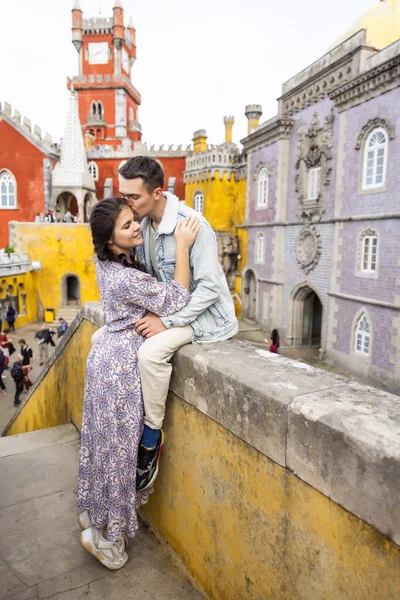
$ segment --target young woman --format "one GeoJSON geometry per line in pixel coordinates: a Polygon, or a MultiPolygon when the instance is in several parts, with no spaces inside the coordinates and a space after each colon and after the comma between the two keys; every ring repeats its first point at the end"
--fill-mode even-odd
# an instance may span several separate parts
{"type": "Polygon", "coordinates": [[[106,327],[88,353],[81,435],[81,448],[76,507],[84,510],[78,520],[82,530],[81,545],[108,568],[114,570],[121,568],[129,560],[125,548],[125,536],[134,537],[138,524],[136,508],[147,501],[152,487],[143,492],[136,492],[136,474],[138,446],[143,428],[143,406],[137,352],[144,339],[135,329],[134,325],[148,311],[161,316],[172,314],[185,306],[191,297],[188,291],[190,281],[189,250],[197,236],[200,224],[195,216],[179,223],[175,230],[176,250],[175,281],[162,284],[145,272],[135,261],[133,249],[143,243],[139,224],[135,221],[126,199],[114,198],[100,201],[91,212],[90,223],[95,251],[96,274],[103,306],[106,327]]]}
{"type": "Polygon", "coordinates": [[[10,304],[7,311],[6,315],[6,319],[8,324],[11,331],[15,331],[15,316],[16,312],[12,305],[10,304]]]}
{"type": "Polygon", "coordinates": [[[280,353],[279,349],[280,345],[279,334],[277,329],[273,329],[271,335],[271,339],[266,338],[264,341],[270,346],[269,348],[270,352],[279,354],[280,353]]]}

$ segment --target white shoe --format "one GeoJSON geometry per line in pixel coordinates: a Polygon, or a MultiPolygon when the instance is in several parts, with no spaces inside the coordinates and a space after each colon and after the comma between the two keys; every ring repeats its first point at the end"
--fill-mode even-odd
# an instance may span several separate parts
{"type": "Polygon", "coordinates": [[[90,520],[89,513],[88,511],[85,511],[79,515],[78,519],[78,523],[82,530],[89,529],[92,525],[92,524],[90,520]]]}
{"type": "Polygon", "coordinates": [[[125,550],[125,544],[123,535],[117,542],[111,542],[104,538],[101,531],[97,528],[93,526],[81,532],[80,539],[81,545],[87,552],[91,554],[105,566],[111,570],[117,570],[123,567],[128,560],[128,556],[125,550]]]}

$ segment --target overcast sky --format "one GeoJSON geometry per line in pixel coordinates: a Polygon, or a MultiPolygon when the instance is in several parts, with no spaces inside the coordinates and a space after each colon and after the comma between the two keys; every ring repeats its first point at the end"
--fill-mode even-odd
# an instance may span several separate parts
{"type": "MultiPolygon", "coordinates": [[[[238,141],[246,135],[247,122],[244,113],[245,104],[258,103],[263,106],[263,121],[275,116],[282,83],[323,55],[331,44],[364,12],[378,0],[212,0],[123,0],[126,24],[132,14],[137,32],[137,60],[132,70],[132,82],[142,95],[142,105],[139,112],[144,141],[157,144],[190,143],[193,130],[206,128],[210,143],[220,143],[224,137],[223,115],[235,115],[234,141],[238,141]]],[[[66,76],[78,74],[77,52],[71,42],[71,10],[75,0],[0,0],[0,101],[7,101],[58,141],[63,132],[68,100],[66,76]]],[[[112,16],[113,0],[80,0],[85,19],[96,15],[112,16]]]]}

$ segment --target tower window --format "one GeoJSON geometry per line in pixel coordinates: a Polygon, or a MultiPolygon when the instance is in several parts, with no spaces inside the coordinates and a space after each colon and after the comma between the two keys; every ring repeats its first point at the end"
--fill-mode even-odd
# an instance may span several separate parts
{"type": "Polygon", "coordinates": [[[383,187],[385,183],[388,145],[388,139],[387,132],[382,128],[375,128],[369,135],[366,141],[364,155],[363,190],[371,189],[383,187]]]}
{"type": "Polygon", "coordinates": [[[266,168],[262,168],[258,176],[257,202],[257,207],[262,208],[266,207],[268,203],[268,199],[269,179],[268,172],[266,168]]]}
{"type": "Polygon", "coordinates": [[[16,181],[14,176],[8,171],[4,170],[0,172],[0,209],[13,209],[17,208],[16,181]]]}
{"type": "Polygon", "coordinates": [[[377,265],[377,258],[378,240],[377,236],[373,235],[366,235],[363,240],[362,265],[362,272],[372,273],[376,271],[377,265]]]}
{"type": "Polygon", "coordinates": [[[264,234],[265,233],[259,232],[256,237],[255,246],[255,262],[258,263],[264,263],[265,245],[265,238],[264,234]]]}
{"type": "Polygon", "coordinates": [[[204,196],[202,192],[199,191],[195,193],[194,197],[194,201],[193,205],[194,209],[195,210],[201,214],[203,214],[204,210],[204,196]]]}
{"type": "Polygon", "coordinates": [[[321,171],[321,167],[313,167],[308,170],[307,194],[307,200],[318,200],[320,193],[321,171]]]}
{"type": "Polygon", "coordinates": [[[88,166],[90,174],[91,174],[95,182],[99,180],[99,174],[98,165],[93,161],[91,161],[88,166]]]}

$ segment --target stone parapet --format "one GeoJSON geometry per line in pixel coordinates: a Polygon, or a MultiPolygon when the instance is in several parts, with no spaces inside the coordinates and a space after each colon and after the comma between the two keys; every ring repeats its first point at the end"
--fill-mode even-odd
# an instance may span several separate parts
{"type": "MultiPolygon", "coordinates": [[[[400,545],[400,515],[396,505],[400,494],[400,410],[399,397],[287,358],[264,351],[235,340],[212,344],[183,346],[174,357],[174,369],[170,389],[175,394],[259,452],[295,474],[302,480],[372,526],[400,545]]],[[[86,303],[57,347],[52,362],[59,355],[84,319],[100,326],[104,323],[100,303],[86,303]]]]}
{"type": "Polygon", "coordinates": [[[28,257],[24,254],[11,253],[9,256],[4,252],[0,252],[0,277],[4,277],[18,275],[26,273],[32,270],[32,266],[28,257]]]}

